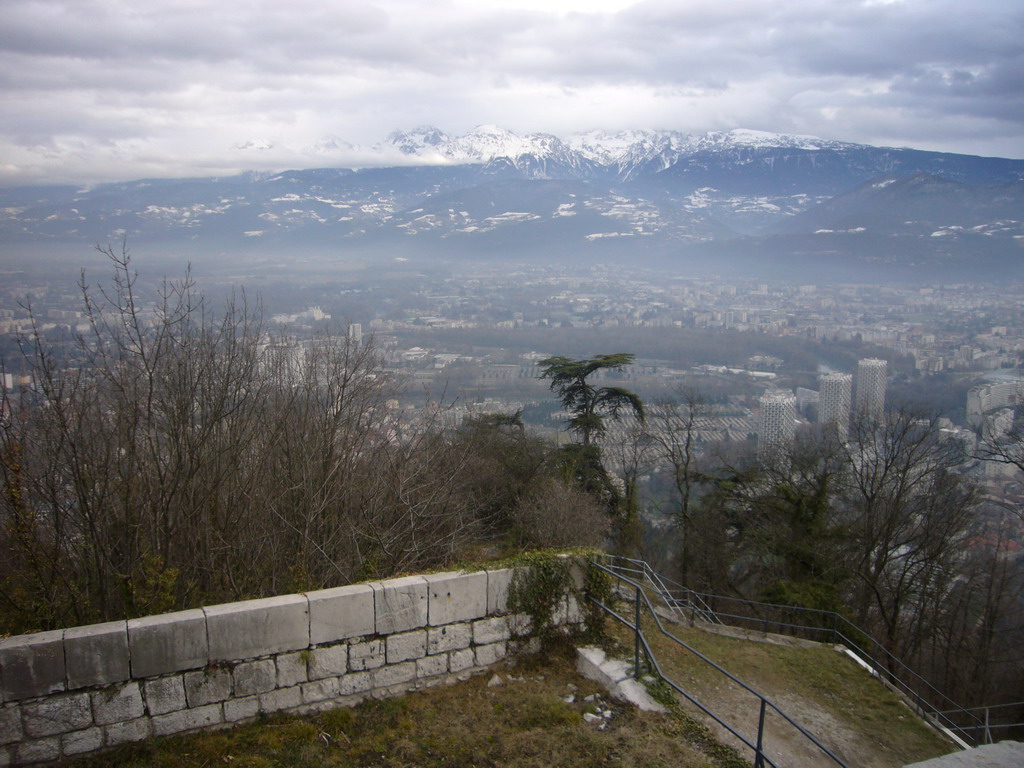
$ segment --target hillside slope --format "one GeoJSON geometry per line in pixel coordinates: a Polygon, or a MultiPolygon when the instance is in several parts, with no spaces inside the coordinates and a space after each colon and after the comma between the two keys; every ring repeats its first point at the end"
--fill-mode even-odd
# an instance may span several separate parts
{"type": "MultiPolygon", "coordinates": [[[[861,768],[894,768],[954,751],[956,747],[917,717],[901,699],[842,654],[825,645],[774,637],[776,642],[764,642],[721,635],[694,628],[674,626],[671,630],[682,640],[723,667],[768,698],[850,766],[861,768]]],[[[666,674],[747,738],[755,742],[760,704],[757,698],[657,632],[652,623],[648,638],[666,674]]],[[[765,733],[766,754],[778,765],[796,768],[815,768],[837,765],[795,729],[769,710],[765,733]]],[[[750,757],[739,741],[688,702],[683,709],[707,723],[718,738],[740,750],[744,757],[750,757]]],[[[632,644],[628,634],[620,630],[618,635],[625,644],[632,644]]]]}

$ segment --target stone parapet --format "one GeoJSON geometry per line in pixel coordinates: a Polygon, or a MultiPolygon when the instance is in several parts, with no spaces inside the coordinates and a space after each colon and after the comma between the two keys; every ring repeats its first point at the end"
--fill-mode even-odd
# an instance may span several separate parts
{"type": "MultiPolygon", "coordinates": [[[[214,606],[150,617],[0,639],[0,766],[20,766],[52,761],[150,738],[246,722],[274,712],[311,713],[464,678],[532,643],[512,640],[529,628],[525,617],[505,615],[513,568],[488,571],[413,576],[314,592],[214,606]]],[[[577,619],[572,610],[562,610],[562,621],[577,619]]]]}

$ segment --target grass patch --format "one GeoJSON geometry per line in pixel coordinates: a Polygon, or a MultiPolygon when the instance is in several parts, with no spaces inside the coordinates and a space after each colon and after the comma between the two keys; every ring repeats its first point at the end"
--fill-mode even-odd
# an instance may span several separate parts
{"type": "MultiPolygon", "coordinates": [[[[756,642],[675,625],[666,625],[673,634],[769,698],[833,750],[846,755],[845,761],[852,765],[869,764],[864,750],[873,750],[870,764],[898,766],[951,752],[955,747],[916,717],[901,699],[847,658],[826,646],[800,647],[756,642]]],[[[733,712],[755,722],[758,700],[712,668],[658,633],[653,621],[645,621],[645,631],[664,673],[721,716],[733,712]]],[[[632,634],[620,625],[611,632],[624,647],[632,648],[632,634]]],[[[757,728],[750,730],[738,729],[750,739],[757,728]]],[[[775,716],[780,729],[792,729],[775,716]]],[[[684,706],[686,712],[698,711],[690,705],[684,706]]]]}

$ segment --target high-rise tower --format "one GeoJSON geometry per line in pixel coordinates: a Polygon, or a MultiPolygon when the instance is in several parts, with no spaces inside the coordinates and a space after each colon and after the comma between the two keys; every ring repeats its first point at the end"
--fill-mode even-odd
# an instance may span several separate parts
{"type": "Polygon", "coordinates": [[[856,388],[856,414],[860,417],[866,417],[877,420],[882,418],[884,411],[886,385],[887,381],[886,375],[887,363],[884,359],[863,359],[858,362],[856,388]]]}
{"type": "Polygon", "coordinates": [[[789,393],[767,393],[760,398],[760,420],[757,445],[758,459],[763,463],[769,463],[780,460],[794,439],[796,418],[795,397],[789,393]]]}
{"type": "Polygon", "coordinates": [[[840,439],[845,440],[847,436],[851,406],[852,376],[844,373],[832,372],[821,376],[818,407],[818,422],[824,425],[834,425],[840,439]]]}

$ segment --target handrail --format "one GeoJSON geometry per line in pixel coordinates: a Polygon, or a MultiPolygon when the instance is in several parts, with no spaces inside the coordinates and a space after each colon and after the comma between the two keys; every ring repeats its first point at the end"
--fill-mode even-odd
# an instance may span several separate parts
{"type": "MultiPolygon", "coordinates": [[[[631,623],[595,598],[591,597],[591,601],[614,618],[634,631],[637,645],[642,648],[658,677],[738,738],[755,753],[754,768],[766,766],[778,767],[763,751],[765,714],[769,708],[792,726],[837,765],[843,768],[850,768],[842,760],[764,695],[667,630],[651,603],[642,584],[595,561],[594,566],[635,588],[636,622],[631,623]],[[756,745],[751,742],[664,674],[647,641],[640,623],[641,613],[641,602],[648,610],[660,633],[701,660],[757,698],[760,702],[759,723],[756,745]]],[[[634,675],[639,676],[639,660],[634,665],[634,675]]]]}
{"type": "MultiPolygon", "coordinates": [[[[655,574],[645,561],[620,556],[602,555],[610,564],[606,569],[612,573],[621,572],[644,575],[668,606],[687,618],[678,605],[679,601],[664,584],[671,584],[684,594],[683,600],[691,605],[690,623],[698,613],[702,620],[720,624],[726,622],[735,625],[744,622],[760,623],[764,632],[769,632],[768,625],[809,633],[825,633],[826,638],[831,637],[832,644],[843,644],[861,659],[879,678],[887,681],[909,699],[922,717],[930,718],[938,725],[956,734],[954,738],[968,747],[967,741],[977,745],[978,739],[969,732],[985,728],[985,723],[969,710],[963,708],[888,650],[880,643],[840,614],[830,611],[792,606],[781,606],[738,598],[698,593],[666,577],[655,574]],[[756,612],[781,611],[818,617],[825,626],[812,626],[718,611],[715,606],[719,601],[729,601],[754,608],[756,612]],[[923,689],[951,709],[942,711],[923,696],[921,692],[899,676],[897,670],[908,676],[923,689]],[[873,645],[875,654],[882,656],[882,662],[866,651],[857,636],[865,639],[873,645]],[[966,726],[956,723],[948,716],[958,712],[970,725],[966,726]]],[[[990,733],[985,731],[985,739],[991,741],[990,733]]]]}

